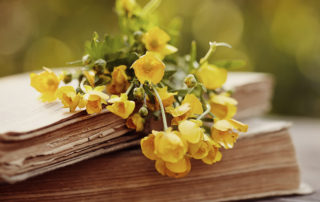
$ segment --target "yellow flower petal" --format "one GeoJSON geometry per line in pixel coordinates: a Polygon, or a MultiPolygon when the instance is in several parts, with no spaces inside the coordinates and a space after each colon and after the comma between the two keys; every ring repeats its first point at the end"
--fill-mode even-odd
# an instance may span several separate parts
{"type": "Polygon", "coordinates": [[[84,84],[85,91],[86,89],[86,94],[80,99],[78,107],[79,106],[81,109],[84,105],[86,108],[86,110],[88,114],[92,114],[101,112],[102,108],[102,104],[106,104],[106,100],[110,97],[109,96],[102,92],[105,88],[104,86],[98,86],[93,89],[91,86],[85,85],[84,84]]]}
{"type": "Polygon", "coordinates": [[[178,161],[175,163],[165,162],[166,168],[170,170],[171,172],[178,173],[183,173],[187,171],[188,169],[188,159],[186,158],[182,158],[182,159],[178,161]]]}
{"type": "Polygon", "coordinates": [[[149,135],[141,139],[140,143],[142,152],[145,156],[151,160],[156,160],[157,158],[154,152],[155,151],[155,147],[154,143],[155,135],[153,134],[149,134],[149,135]]]}
{"type": "Polygon", "coordinates": [[[140,82],[143,83],[146,81],[150,82],[154,84],[158,84],[162,79],[164,75],[165,68],[165,64],[159,59],[150,52],[147,52],[147,53],[134,62],[132,66],[135,72],[135,74],[140,82]]]}
{"type": "Polygon", "coordinates": [[[155,166],[156,170],[162,175],[165,176],[166,174],[166,169],[165,162],[159,159],[157,161],[156,159],[155,166]]]}
{"type": "Polygon", "coordinates": [[[211,146],[207,156],[202,159],[203,162],[210,165],[217,162],[221,160],[222,156],[222,155],[218,148],[211,146]]]}
{"type": "Polygon", "coordinates": [[[180,105],[175,108],[171,107],[172,106],[166,108],[166,111],[172,115],[173,117],[172,121],[171,122],[172,125],[178,125],[178,123],[182,121],[187,119],[191,114],[191,107],[189,103],[187,103],[180,105]]]}
{"type": "Polygon", "coordinates": [[[95,72],[91,70],[92,71],[83,71],[83,73],[87,79],[90,85],[93,87],[95,86],[95,72]]]}
{"type": "Polygon", "coordinates": [[[189,116],[199,115],[203,113],[203,108],[201,103],[199,99],[193,94],[187,94],[182,102],[182,105],[186,103],[189,103],[191,108],[191,115],[189,116]]]}
{"type": "Polygon", "coordinates": [[[192,158],[197,159],[201,159],[207,156],[211,146],[207,141],[201,141],[195,144],[189,144],[188,153],[192,158]]]}
{"type": "Polygon", "coordinates": [[[111,83],[107,85],[107,92],[110,94],[114,94],[118,95],[125,92],[130,85],[129,81],[129,78],[125,72],[127,67],[125,65],[121,65],[116,67],[115,67],[112,73],[112,79],[111,83]]]}
{"type": "Polygon", "coordinates": [[[155,166],[156,170],[162,175],[164,176],[167,175],[168,177],[177,178],[181,178],[185,176],[190,172],[191,168],[191,164],[189,158],[184,157],[184,158],[175,165],[173,164],[169,165],[170,168],[174,170],[186,170],[183,172],[173,172],[166,166],[171,163],[169,163],[159,159],[157,161],[156,159],[155,166]],[[180,166],[177,166],[178,165],[180,166]]]}
{"type": "Polygon", "coordinates": [[[168,34],[158,27],[155,27],[151,29],[146,33],[144,34],[142,40],[145,45],[147,50],[150,51],[159,52],[163,50],[161,49],[164,49],[168,41],[170,40],[170,36],[168,34]]]}
{"type": "Polygon", "coordinates": [[[135,102],[133,101],[128,100],[127,96],[124,92],[120,97],[116,95],[111,96],[111,98],[107,101],[114,104],[107,106],[107,109],[111,112],[119,116],[124,119],[128,118],[130,114],[134,111],[135,106],[135,102]]]}
{"type": "Polygon", "coordinates": [[[217,117],[220,119],[229,119],[233,117],[236,113],[237,109],[236,104],[237,106],[237,101],[234,99],[230,97],[225,95],[221,95],[211,94],[210,99],[211,112],[217,117]]]}
{"type": "Polygon", "coordinates": [[[74,112],[79,103],[80,99],[80,95],[76,93],[75,89],[71,86],[62,86],[64,87],[60,87],[57,92],[57,96],[61,101],[64,106],[65,107],[70,109],[70,112],[74,112]]]}
{"type": "Polygon", "coordinates": [[[227,78],[227,70],[223,68],[219,68],[214,65],[209,64],[205,63],[199,69],[196,74],[199,80],[203,83],[206,88],[212,90],[222,87],[222,86],[225,82],[227,78]]]}
{"type": "Polygon", "coordinates": [[[139,132],[143,131],[144,127],[144,120],[140,115],[139,113],[135,113],[135,114],[129,117],[126,122],[126,126],[131,129],[135,129],[137,131],[135,132],[139,132]]]}
{"type": "Polygon", "coordinates": [[[166,175],[173,178],[181,178],[186,176],[191,170],[191,166],[190,159],[186,157],[183,159],[185,159],[185,163],[183,167],[184,169],[186,166],[186,171],[181,173],[179,172],[173,172],[169,169],[167,168],[165,171],[166,175]]]}
{"type": "Polygon", "coordinates": [[[216,120],[211,129],[211,136],[215,142],[216,142],[222,146],[226,149],[228,149],[232,148],[238,137],[238,131],[242,132],[246,132],[248,127],[248,126],[232,119],[228,119],[230,120],[216,120]]]}
{"type": "Polygon", "coordinates": [[[101,103],[101,98],[97,95],[89,95],[87,99],[86,108],[88,114],[92,114],[101,112],[102,108],[101,103]]]}
{"type": "Polygon", "coordinates": [[[202,125],[202,122],[199,120],[185,120],[181,122],[180,122],[178,127],[182,137],[187,141],[190,143],[194,143],[192,144],[198,143],[203,136],[203,130],[200,126],[202,125]]]}
{"type": "Polygon", "coordinates": [[[49,69],[47,68],[43,68],[46,70],[38,74],[32,73],[30,74],[31,86],[41,93],[40,99],[44,102],[51,102],[55,100],[56,100],[57,97],[56,92],[59,86],[60,82],[60,80],[58,76],[49,69]]]}
{"type": "Polygon", "coordinates": [[[173,163],[177,162],[181,159],[183,158],[187,151],[187,145],[181,137],[179,133],[175,131],[172,131],[168,130],[164,132],[160,132],[154,131],[151,133],[155,134],[155,154],[164,161],[173,163]]]}
{"type": "MultiPolygon", "coordinates": [[[[165,87],[161,88],[156,88],[158,92],[161,99],[162,103],[164,107],[168,107],[172,105],[173,104],[175,100],[174,96],[178,94],[175,92],[168,92],[167,87],[166,85],[165,87]]],[[[151,103],[149,97],[147,97],[147,105],[149,110],[155,111],[160,109],[160,106],[158,100],[156,99],[154,104],[151,103]]]]}

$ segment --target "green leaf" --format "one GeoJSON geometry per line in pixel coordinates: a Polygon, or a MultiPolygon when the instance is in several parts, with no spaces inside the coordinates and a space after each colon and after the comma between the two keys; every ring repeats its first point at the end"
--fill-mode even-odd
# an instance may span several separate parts
{"type": "Polygon", "coordinates": [[[163,79],[168,79],[178,71],[176,70],[169,70],[165,71],[165,73],[163,79]]]}
{"type": "Polygon", "coordinates": [[[214,62],[215,65],[221,68],[232,69],[238,69],[243,67],[247,64],[246,63],[244,60],[222,60],[214,62]]]}
{"type": "Polygon", "coordinates": [[[182,97],[186,96],[187,92],[188,94],[189,89],[178,89],[174,91],[178,93],[177,95],[179,96],[183,96],[182,97]]]}
{"type": "Polygon", "coordinates": [[[95,32],[94,31],[93,37],[91,41],[86,43],[85,46],[86,53],[90,55],[93,60],[102,59],[110,60],[110,58],[120,57],[119,56],[119,52],[121,52],[125,46],[124,39],[120,36],[113,37],[108,35],[105,36],[103,41],[99,41],[99,35],[95,32]]]}

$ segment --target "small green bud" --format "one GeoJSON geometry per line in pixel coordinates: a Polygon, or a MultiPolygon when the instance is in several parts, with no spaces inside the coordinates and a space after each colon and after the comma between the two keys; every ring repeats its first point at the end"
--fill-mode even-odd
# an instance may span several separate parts
{"type": "Polygon", "coordinates": [[[142,100],[144,98],[145,92],[143,88],[141,87],[137,87],[139,88],[134,88],[133,93],[134,98],[136,98],[138,100],[142,100]]]}
{"type": "Polygon", "coordinates": [[[143,36],[143,32],[139,31],[138,31],[134,32],[133,36],[134,34],[134,39],[138,41],[141,40],[142,36],[143,36]]]}
{"type": "Polygon", "coordinates": [[[91,56],[87,54],[88,55],[84,55],[82,58],[82,63],[85,65],[87,65],[91,63],[92,61],[92,60],[91,56]]]}
{"type": "Polygon", "coordinates": [[[196,86],[197,82],[197,81],[194,75],[193,74],[189,74],[185,77],[184,82],[187,86],[188,88],[192,88],[192,87],[196,86]]]}
{"type": "Polygon", "coordinates": [[[142,106],[139,110],[139,114],[143,117],[149,116],[148,115],[148,109],[144,106],[142,106]]]}
{"type": "Polygon", "coordinates": [[[63,78],[63,82],[66,84],[70,82],[71,82],[72,78],[72,74],[70,73],[68,73],[64,75],[63,78]]]}
{"type": "Polygon", "coordinates": [[[102,71],[106,68],[106,64],[107,64],[105,60],[103,59],[99,59],[95,61],[94,64],[93,69],[97,72],[104,72],[102,71]]]}

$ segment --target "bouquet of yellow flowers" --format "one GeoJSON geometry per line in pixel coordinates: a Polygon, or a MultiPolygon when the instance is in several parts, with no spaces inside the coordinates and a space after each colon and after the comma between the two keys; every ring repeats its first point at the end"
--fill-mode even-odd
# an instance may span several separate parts
{"type": "Polygon", "coordinates": [[[161,29],[153,12],[158,6],[161,0],[152,0],[143,7],[139,5],[133,0],[116,0],[116,11],[119,17],[121,34],[117,36],[106,35],[102,41],[95,32],[92,40],[86,44],[86,53],[81,60],[82,66],[77,72],[65,72],[59,76],[46,67],[41,74],[31,73],[31,86],[41,93],[40,99],[44,102],[50,102],[59,99],[66,108],[73,112],[78,109],[86,109],[88,114],[99,113],[104,108],[126,120],[126,126],[139,132],[151,133],[141,139],[141,145],[142,153],[148,158],[155,161],[155,168],[160,174],[177,178],[187,175],[191,169],[190,159],[200,159],[207,164],[212,164],[221,160],[220,148],[228,149],[232,148],[238,137],[239,132],[245,132],[248,126],[231,118],[237,113],[237,101],[230,97],[231,92],[225,91],[222,87],[227,78],[227,68],[234,64],[230,62],[218,62],[211,65],[208,60],[218,47],[232,47],[226,43],[210,42],[208,51],[201,59],[197,60],[196,42],[192,42],[190,54],[183,56],[177,55],[178,50],[175,46],[178,36],[179,23],[175,21],[166,28],[161,29]],[[144,130],[146,124],[157,118],[163,125],[163,131],[148,131],[144,130]]]}

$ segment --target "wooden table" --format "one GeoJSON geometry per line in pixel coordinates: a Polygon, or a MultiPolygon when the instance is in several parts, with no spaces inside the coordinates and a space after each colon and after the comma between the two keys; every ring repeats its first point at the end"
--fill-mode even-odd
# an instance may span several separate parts
{"type": "Polygon", "coordinates": [[[297,196],[277,197],[257,200],[260,202],[273,201],[291,201],[295,202],[314,201],[320,201],[320,119],[316,119],[296,117],[275,117],[273,116],[269,118],[289,121],[293,123],[291,130],[290,130],[294,144],[295,146],[299,164],[300,165],[302,181],[310,185],[316,191],[312,194],[303,196],[297,196]]]}

